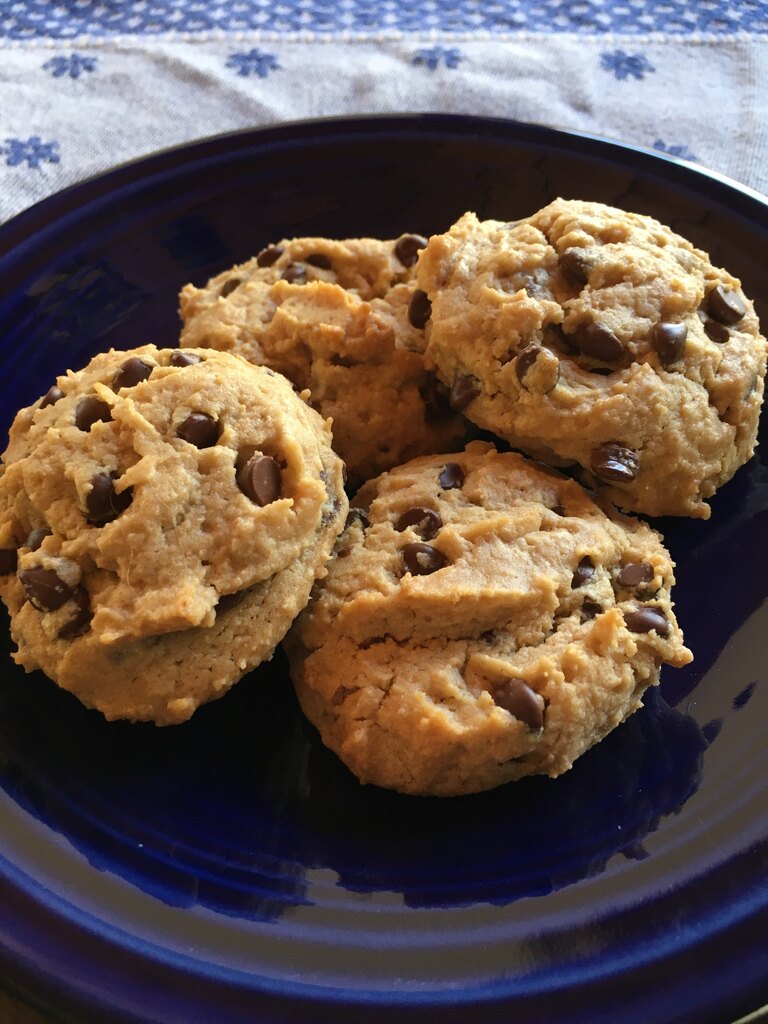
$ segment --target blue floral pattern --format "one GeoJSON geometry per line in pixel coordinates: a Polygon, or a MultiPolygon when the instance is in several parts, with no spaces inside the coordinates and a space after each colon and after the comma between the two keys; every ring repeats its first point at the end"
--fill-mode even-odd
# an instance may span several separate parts
{"type": "Polygon", "coordinates": [[[67,56],[55,56],[42,65],[43,69],[49,71],[53,77],[58,78],[68,74],[71,79],[78,79],[83,72],[93,72],[97,66],[97,61],[96,57],[84,56],[77,53],[73,53],[67,56]]]}
{"type": "Polygon", "coordinates": [[[656,71],[655,67],[641,54],[627,53],[619,49],[612,51],[606,51],[601,54],[601,67],[606,71],[612,72],[618,80],[624,80],[630,77],[640,80],[647,74],[656,71]]]}
{"type": "Polygon", "coordinates": [[[272,71],[281,68],[274,54],[266,53],[254,48],[247,52],[234,52],[230,54],[226,62],[226,66],[235,70],[239,76],[247,77],[254,74],[261,78],[265,78],[272,71]]]}
{"type": "Polygon", "coordinates": [[[668,155],[690,161],[698,161],[699,158],[687,149],[686,145],[668,144],[660,139],[656,139],[653,143],[653,148],[668,155]]]}
{"type": "Polygon", "coordinates": [[[581,32],[596,35],[611,33],[634,36],[657,32],[675,36],[701,32],[720,36],[740,31],[768,36],[768,5],[765,0],[696,0],[665,0],[664,4],[647,0],[585,0],[567,4],[559,0],[495,0],[480,5],[476,0],[429,0],[428,4],[407,0],[344,0],[344,4],[327,0],[247,0],[127,0],[111,3],[89,0],[53,4],[46,0],[0,0],[0,38],[23,39],[42,37],[65,39],[78,36],[153,35],[165,32],[198,33],[216,31],[314,32],[328,35],[344,31],[369,33],[385,31],[416,32],[581,32]]]}
{"type": "Polygon", "coordinates": [[[455,48],[445,48],[441,46],[436,46],[429,48],[423,48],[416,51],[412,59],[413,65],[424,65],[431,71],[436,70],[442,63],[448,68],[456,68],[464,58],[459,50],[455,48]]]}
{"type": "Polygon", "coordinates": [[[41,162],[57,164],[61,161],[58,151],[59,143],[55,141],[44,142],[40,136],[34,135],[26,139],[16,138],[6,138],[4,144],[0,146],[0,155],[4,156],[7,165],[13,167],[25,164],[31,169],[39,169],[41,162]]]}

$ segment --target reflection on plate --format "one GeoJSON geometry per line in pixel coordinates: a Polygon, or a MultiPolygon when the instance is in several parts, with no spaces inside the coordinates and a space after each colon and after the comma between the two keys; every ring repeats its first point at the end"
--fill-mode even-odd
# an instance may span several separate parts
{"type": "MultiPolygon", "coordinates": [[[[186,725],[164,730],[103,721],[38,674],[28,677],[14,667],[4,619],[0,660],[0,978],[79,1020],[178,1022],[470,1022],[716,1022],[732,1020],[768,1000],[768,754],[764,738],[768,693],[765,665],[768,482],[764,440],[760,455],[714,498],[712,520],[658,522],[678,567],[677,612],[697,661],[663,679],[645,707],[556,781],[536,777],[478,796],[444,800],[411,798],[358,785],[299,716],[280,655],[186,725]]],[[[764,281],[768,202],[730,183],[651,153],[535,126],[462,117],[407,117],[305,123],[220,138],[138,162],[59,194],[0,229],[0,415],[5,430],[15,409],[46,391],[55,375],[103,348],[175,343],[176,293],[286,235],[380,236],[441,231],[466,209],[505,220],[527,215],[558,195],[599,200],[657,216],[740,276],[767,324],[764,281]]]]}

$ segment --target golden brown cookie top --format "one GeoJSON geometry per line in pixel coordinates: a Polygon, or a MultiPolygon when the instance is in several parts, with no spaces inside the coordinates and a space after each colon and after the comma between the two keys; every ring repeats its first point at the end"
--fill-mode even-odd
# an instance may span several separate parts
{"type": "Polygon", "coordinates": [[[47,396],[16,416],[0,482],[0,548],[16,553],[17,575],[32,605],[48,616],[54,633],[90,628],[104,644],[212,624],[220,599],[265,581],[290,565],[315,536],[328,509],[327,466],[339,463],[330,451],[330,428],[295,393],[283,377],[230,354],[207,351],[159,349],[151,345],[98,355],[83,370],[62,375],[47,396]]]}
{"type": "Polygon", "coordinates": [[[351,477],[359,482],[417,454],[450,449],[464,436],[465,424],[440,396],[441,387],[423,365],[424,324],[414,303],[414,266],[426,239],[406,234],[397,240],[355,239],[340,241],[319,238],[286,240],[262,251],[257,257],[214,278],[203,289],[188,285],[181,291],[182,344],[236,352],[255,363],[266,365],[286,375],[298,390],[309,389],[313,406],[333,421],[334,446],[347,464],[351,477]]]}
{"type": "Polygon", "coordinates": [[[577,461],[620,507],[656,514],[709,515],[705,500],[752,454],[762,399],[766,349],[753,308],[733,276],[712,265],[707,255],[653,219],[595,203],[560,199],[520,222],[481,221],[467,213],[445,234],[433,237],[419,259],[418,277],[431,302],[427,355],[453,393],[454,404],[474,421],[546,460],[577,461]]]}

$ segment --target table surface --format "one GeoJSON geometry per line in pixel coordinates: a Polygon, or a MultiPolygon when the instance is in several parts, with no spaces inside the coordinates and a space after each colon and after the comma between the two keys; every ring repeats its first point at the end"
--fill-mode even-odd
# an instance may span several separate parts
{"type": "MultiPolygon", "coordinates": [[[[190,0],[52,5],[40,0],[0,0],[0,93],[3,97],[0,138],[0,223],[51,193],[124,161],[208,135],[282,121],[343,114],[430,111],[476,114],[540,122],[614,138],[698,162],[768,193],[768,3],[763,0],[654,3],[638,0],[625,3],[507,0],[484,6],[472,0],[444,0],[404,5],[392,0],[348,0],[344,4],[221,0],[211,5],[190,0]]],[[[0,992],[1,1024],[49,1024],[41,1015],[16,996],[0,992]]],[[[765,1019],[760,1010],[748,1020],[765,1019]]]]}

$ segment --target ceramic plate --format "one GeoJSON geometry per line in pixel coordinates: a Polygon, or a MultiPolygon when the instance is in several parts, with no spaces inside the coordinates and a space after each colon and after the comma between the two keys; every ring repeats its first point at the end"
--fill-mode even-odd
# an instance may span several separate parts
{"type": "MultiPolygon", "coordinates": [[[[0,630],[0,978],[66,1020],[182,1024],[348,1024],[392,1022],[656,1024],[728,1022],[768,1001],[768,772],[766,659],[768,552],[768,445],[714,498],[711,520],[659,522],[678,567],[677,613],[697,660],[685,670],[667,672],[645,707],[556,781],[536,777],[478,796],[443,800],[410,798],[359,785],[320,743],[298,712],[280,655],[181,727],[109,724],[38,674],[26,676],[12,664],[6,621],[0,630]]],[[[768,202],[754,193],[681,162],[589,137],[516,123],[460,117],[405,116],[301,123],[214,139],[135,162],[55,196],[0,228],[0,412],[5,430],[15,410],[47,390],[57,373],[81,365],[98,350],[177,339],[177,290],[250,256],[268,242],[291,235],[379,236],[442,231],[467,208],[500,220],[526,216],[558,195],[599,200],[659,217],[741,278],[766,323],[765,257],[768,250],[768,202]]]]}

